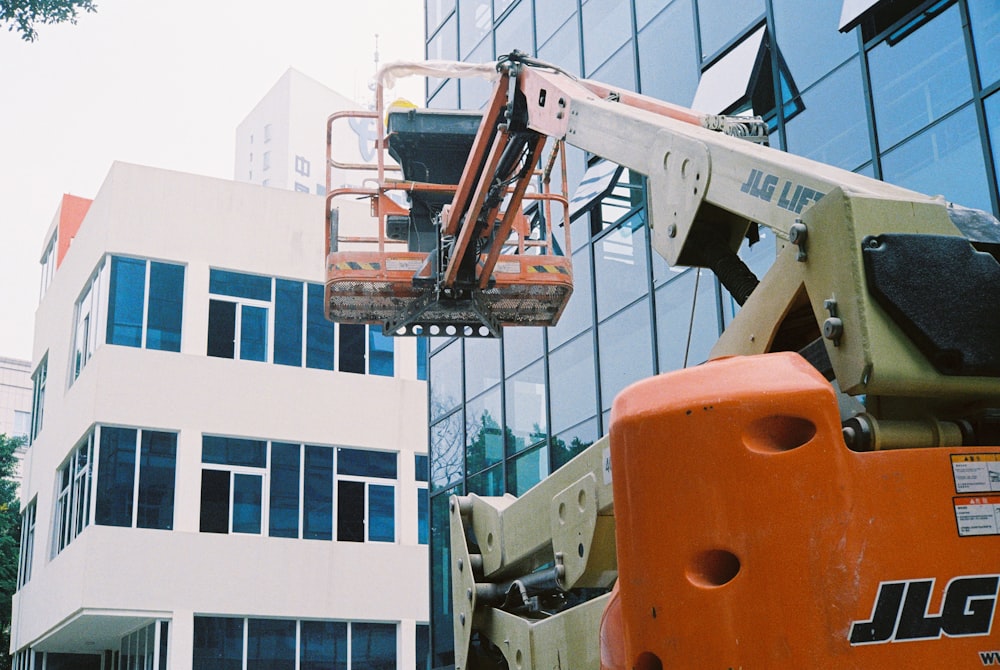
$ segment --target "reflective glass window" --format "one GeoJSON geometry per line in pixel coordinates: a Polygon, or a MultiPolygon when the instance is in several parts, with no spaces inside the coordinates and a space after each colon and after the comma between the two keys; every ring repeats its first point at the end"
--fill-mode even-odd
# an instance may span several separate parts
{"type": "Polygon", "coordinates": [[[806,3],[796,0],[772,0],[776,39],[793,78],[801,89],[808,87],[857,52],[858,48],[857,36],[855,32],[842,33],[838,30],[843,0],[816,0],[806,3]]]}
{"type": "MultiPolygon", "coordinates": [[[[428,101],[427,108],[434,109],[453,110],[459,108],[458,85],[458,80],[454,79],[450,79],[430,96],[428,101]]],[[[432,86],[428,90],[435,90],[432,86]]]]}
{"type": "MultiPolygon", "coordinates": [[[[482,77],[467,77],[458,80],[461,96],[461,108],[467,110],[477,110],[483,107],[489,100],[493,90],[494,83],[482,77]]],[[[494,60],[492,44],[490,40],[484,40],[466,57],[466,62],[477,63],[489,62],[494,60]]]]}
{"type": "Polygon", "coordinates": [[[543,329],[534,327],[505,328],[502,340],[505,374],[510,375],[541,356],[543,352],[543,329]]]}
{"type": "Polygon", "coordinates": [[[535,17],[536,37],[539,45],[544,44],[552,35],[558,29],[576,12],[577,5],[576,0],[546,0],[542,2],[535,2],[535,17]]]}
{"type": "Polygon", "coordinates": [[[499,385],[492,390],[475,399],[468,402],[466,406],[466,469],[468,473],[475,473],[502,460],[504,453],[504,441],[502,427],[501,404],[501,395],[499,385]]]}
{"type": "Polygon", "coordinates": [[[397,454],[393,452],[388,452],[360,449],[337,448],[337,474],[387,478],[395,479],[397,475],[397,454]]]}
{"type": "Polygon", "coordinates": [[[324,286],[310,283],[307,288],[306,360],[306,367],[318,369],[333,370],[335,358],[335,324],[324,317],[324,286]]]}
{"type": "Polygon", "coordinates": [[[394,520],[395,506],[395,487],[375,484],[368,484],[368,515],[367,519],[368,541],[395,542],[395,524],[394,520]]]}
{"type": "Polygon", "coordinates": [[[262,509],[262,475],[257,475],[235,473],[233,483],[233,532],[239,533],[260,534],[261,530],[262,509]]]}
{"type": "Polygon", "coordinates": [[[587,332],[550,354],[551,413],[552,431],[557,433],[594,415],[597,411],[595,361],[592,331],[587,332]]]}
{"type": "Polygon", "coordinates": [[[610,408],[615,395],[630,383],[650,376],[654,373],[651,329],[648,299],[643,299],[598,327],[600,387],[602,406],[605,410],[610,408]]]}
{"type": "Polygon", "coordinates": [[[271,448],[269,505],[268,524],[270,537],[280,537],[297,538],[299,534],[300,463],[301,445],[273,442],[271,448]]]}
{"type": "Polygon", "coordinates": [[[661,372],[673,370],[698,364],[707,359],[708,353],[719,337],[719,320],[714,278],[708,272],[690,268],[668,284],[656,289],[656,320],[659,366],[661,372]]]}
{"type": "Polygon", "coordinates": [[[107,322],[107,343],[135,347],[141,347],[144,305],[145,301],[146,261],[114,256],[111,260],[107,322]]]}
{"type": "Polygon", "coordinates": [[[928,129],[882,156],[883,180],[923,193],[943,195],[950,201],[966,206],[990,211],[991,206],[981,141],[973,105],[969,106],[928,129]]]}
{"type": "Polygon", "coordinates": [[[860,60],[854,58],[801,95],[801,111],[785,125],[787,150],[814,160],[848,170],[852,170],[872,159],[860,60]]]}
{"type": "Polygon", "coordinates": [[[597,417],[571,428],[553,437],[551,449],[553,469],[557,469],[587,448],[599,438],[597,417]]]}
{"type": "Polygon", "coordinates": [[[202,462],[207,463],[266,468],[267,441],[205,435],[203,439],[203,447],[202,462]]]}
{"type": "MultiPolygon", "coordinates": [[[[994,174],[1000,175],[1000,93],[995,93],[984,102],[986,121],[992,145],[992,153],[995,167],[994,174]]],[[[994,214],[1000,214],[1000,212],[995,211],[994,214]]]]}
{"type": "Polygon", "coordinates": [[[973,38],[977,56],[981,84],[983,88],[987,88],[1000,78],[1000,4],[995,0],[968,0],[968,6],[973,38]]]}
{"type": "Polygon", "coordinates": [[[886,150],[969,100],[972,92],[959,8],[956,4],[943,13],[922,24],[904,26],[869,52],[869,67],[876,125],[880,149],[886,150]]]}
{"type": "Polygon", "coordinates": [[[582,10],[584,65],[588,76],[595,71],[631,37],[631,10],[629,0],[602,0],[604,1],[583,3],[582,10]]]}
{"type": "Polygon", "coordinates": [[[500,340],[491,338],[467,338],[465,342],[465,373],[466,397],[470,398],[499,382],[501,378],[500,347],[500,340]]]}
{"type": "Polygon", "coordinates": [[[510,460],[507,465],[507,492],[519,497],[525,493],[549,474],[548,461],[548,444],[543,444],[538,447],[519,455],[515,458],[510,460]]]}
{"type": "Polygon", "coordinates": [[[415,665],[415,670],[426,670],[429,668],[430,640],[430,628],[428,624],[416,624],[415,665]]]}
{"type": "Polygon", "coordinates": [[[427,381],[428,346],[428,337],[419,337],[416,339],[417,359],[417,379],[427,381]]]}
{"type": "Polygon", "coordinates": [[[646,229],[643,216],[636,215],[594,243],[595,282],[596,286],[598,320],[602,320],[644,294],[648,291],[648,271],[646,229]]]}
{"type": "Polygon", "coordinates": [[[397,648],[395,624],[358,623],[351,623],[351,667],[369,670],[396,670],[396,652],[397,648]]]}
{"type": "Polygon", "coordinates": [[[243,670],[243,618],[204,617],[195,616],[193,623],[193,657],[192,670],[243,670]]]}
{"type": "Polygon", "coordinates": [[[532,34],[531,13],[531,0],[523,0],[496,26],[495,35],[495,51],[498,56],[510,54],[515,49],[533,56],[535,51],[532,34]]]}
{"type": "Polygon", "coordinates": [[[128,527],[132,526],[135,475],[137,431],[132,429],[102,426],[100,432],[100,446],[98,464],[98,480],[95,513],[95,524],[102,525],[128,527]]]}
{"type": "Polygon", "coordinates": [[[421,487],[417,489],[417,502],[418,512],[417,516],[418,526],[418,544],[428,544],[429,526],[429,493],[427,488],[421,487]]]}
{"type": "Polygon", "coordinates": [[[425,454],[415,454],[414,459],[415,477],[416,481],[428,482],[429,478],[429,469],[428,456],[425,454]]]}
{"type": "MultiPolygon", "coordinates": [[[[492,17],[490,0],[458,0],[458,41],[463,59],[474,50],[489,32],[492,26],[492,17]]],[[[429,57],[434,57],[430,51],[429,57]]]]}
{"type": "Polygon", "coordinates": [[[580,35],[578,23],[575,19],[566,22],[549,38],[544,43],[539,37],[538,57],[542,60],[558,66],[573,75],[578,76],[582,73],[581,62],[580,35]]]}
{"type": "MultiPolygon", "coordinates": [[[[688,5],[689,10],[692,4],[692,0],[635,0],[636,24],[640,30],[651,20],[655,17],[667,6],[671,4],[675,4],[688,5]]],[[[689,28],[693,32],[693,23],[689,28]]]]}
{"type": "Polygon", "coordinates": [[[390,377],[394,375],[394,338],[383,334],[378,326],[368,328],[369,336],[368,350],[369,362],[369,373],[373,375],[390,377]]]}
{"type": "Polygon", "coordinates": [[[634,53],[633,44],[630,40],[588,77],[595,80],[630,91],[636,91],[638,87],[636,82],[634,53]]]}
{"type": "Polygon", "coordinates": [[[426,27],[426,34],[433,34],[435,30],[441,23],[455,8],[455,0],[426,0],[425,5],[426,27]]]}
{"type": "Polygon", "coordinates": [[[457,340],[432,355],[430,361],[430,416],[433,420],[457,407],[463,400],[462,385],[462,370],[461,341],[457,340]]]}
{"type": "Polygon", "coordinates": [[[347,622],[321,621],[304,621],[300,621],[300,663],[299,670],[348,670],[347,645],[348,626],[347,622]]]}
{"type": "Polygon", "coordinates": [[[737,37],[741,32],[761,18],[765,10],[763,0],[747,0],[736,3],[726,0],[697,0],[698,16],[701,35],[701,46],[703,59],[711,56],[737,37]]]}
{"type": "Polygon", "coordinates": [[[546,405],[546,390],[543,361],[539,361],[506,380],[506,436],[508,453],[518,452],[544,440],[547,434],[546,405]]]}
{"type": "Polygon", "coordinates": [[[572,265],[574,276],[574,290],[556,326],[548,328],[548,342],[551,349],[572,338],[593,323],[593,293],[591,280],[590,247],[586,247],[573,255],[572,265]]]}
{"type": "Polygon", "coordinates": [[[498,464],[480,473],[470,476],[467,480],[467,487],[468,493],[474,493],[481,496],[502,496],[505,492],[503,471],[503,464],[498,464]]]}
{"type": "MultiPolygon", "coordinates": [[[[646,95],[685,106],[690,105],[697,87],[700,71],[695,39],[693,7],[691,0],[673,0],[667,9],[658,15],[646,27],[641,27],[638,36],[638,52],[641,92],[646,95]]],[[[641,0],[636,3],[637,18],[642,4],[641,0]]],[[[652,3],[656,6],[664,4],[661,0],[652,3]]]]}
{"type": "Polygon", "coordinates": [[[215,269],[211,269],[209,292],[213,294],[244,298],[265,301],[271,301],[271,277],[215,269]]]}
{"type": "Polygon", "coordinates": [[[460,480],[465,475],[464,462],[464,440],[463,435],[462,412],[456,412],[448,417],[432,425],[430,431],[430,473],[432,490],[444,488],[460,480]]]}
{"type": "Polygon", "coordinates": [[[303,326],[302,310],[303,300],[303,282],[277,279],[275,285],[274,364],[300,366],[302,362],[302,348],[303,326]]]}
{"type": "Polygon", "coordinates": [[[268,312],[267,308],[248,305],[242,305],[241,314],[240,341],[240,360],[265,361],[267,357],[268,319],[268,312]]]}
{"type": "MultiPolygon", "coordinates": [[[[508,8],[518,2],[518,0],[492,0],[493,4],[493,16],[498,20],[508,8]]],[[[530,0],[527,0],[521,4],[530,4],[530,0]]]]}
{"type": "Polygon", "coordinates": [[[309,539],[332,540],[333,498],[334,475],[333,466],[333,449],[328,447],[306,445],[304,462],[303,525],[303,538],[309,539]]]}
{"type": "Polygon", "coordinates": [[[430,607],[432,630],[432,668],[447,665],[454,664],[454,639],[453,635],[450,560],[450,529],[449,496],[463,493],[459,486],[434,496],[431,500],[431,528],[430,559],[431,567],[430,590],[431,600],[430,607]]]}
{"type": "Polygon", "coordinates": [[[177,435],[173,433],[143,430],[141,435],[140,444],[139,482],[137,500],[136,527],[172,530],[173,522],[176,461],[176,445],[177,435]]]}
{"type": "Polygon", "coordinates": [[[250,618],[247,624],[246,670],[296,670],[296,634],[297,622],[293,620],[269,619],[256,619],[250,618]]]}
{"type": "Polygon", "coordinates": [[[359,324],[339,324],[339,332],[338,371],[361,374],[365,374],[365,352],[366,326],[359,324]]]}
{"type": "Polygon", "coordinates": [[[184,266],[157,262],[150,262],[149,298],[147,322],[146,347],[150,349],[179,352],[181,335],[183,302],[184,266]]]}

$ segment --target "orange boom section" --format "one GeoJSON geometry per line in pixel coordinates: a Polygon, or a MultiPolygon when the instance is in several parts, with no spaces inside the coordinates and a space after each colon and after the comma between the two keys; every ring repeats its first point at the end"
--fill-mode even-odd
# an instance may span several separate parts
{"type": "Polygon", "coordinates": [[[835,395],[829,384],[797,354],[781,353],[723,360],[639,382],[619,395],[612,410],[611,449],[619,570],[618,593],[601,626],[605,668],[978,668],[1000,661],[1000,640],[995,627],[1000,569],[1000,446],[855,452],[845,447],[835,395]]]}

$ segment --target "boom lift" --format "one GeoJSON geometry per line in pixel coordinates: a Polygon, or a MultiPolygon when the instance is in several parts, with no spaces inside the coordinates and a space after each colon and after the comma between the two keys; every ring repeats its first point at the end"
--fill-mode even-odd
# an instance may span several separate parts
{"type": "MultiPolygon", "coordinates": [[[[712,268],[742,308],[714,348],[707,364],[637,382],[615,398],[609,434],[521,497],[453,496],[450,501],[452,589],[457,670],[476,668],[795,668],[982,667],[1000,659],[996,606],[1000,584],[1000,339],[1000,224],[990,215],[772,149],[760,143],[760,121],[703,115],[572,76],[515,53],[497,63],[500,75],[460,177],[429,227],[438,239],[404,283],[425,290],[426,313],[450,314],[450,300],[473,302],[480,321],[455,319],[460,327],[511,322],[476,294],[501,284],[496,267],[524,209],[520,203],[544,138],[568,143],[646,175],[652,245],[670,264],[712,268]],[[779,240],[778,258],[759,284],[735,253],[760,224],[772,229],[779,240]],[[521,160],[505,160],[503,150],[514,144],[521,160]]],[[[528,257],[523,226],[513,256],[528,257]]],[[[336,252],[328,264],[332,284],[341,258],[336,252]]],[[[381,320],[391,333],[408,317],[381,320]]]]}

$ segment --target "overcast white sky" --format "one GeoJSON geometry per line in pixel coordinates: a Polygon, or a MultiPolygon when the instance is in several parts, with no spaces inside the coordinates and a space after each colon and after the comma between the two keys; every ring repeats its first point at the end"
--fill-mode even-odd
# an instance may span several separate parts
{"type": "MultiPolygon", "coordinates": [[[[0,33],[0,357],[31,359],[34,310],[37,306],[41,245],[63,193],[93,198],[113,161],[118,160],[224,178],[233,178],[234,129],[287,69],[293,67],[360,103],[368,99],[368,83],[374,71],[375,33],[379,34],[380,62],[423,58],[423,0],[97,0],[98,13],[81,15],[77,25],[40,26],[35,43],[26,43],[14,32],[0,33]]],[[[411,99],[420,94],[404,89],[411,99]]]]}

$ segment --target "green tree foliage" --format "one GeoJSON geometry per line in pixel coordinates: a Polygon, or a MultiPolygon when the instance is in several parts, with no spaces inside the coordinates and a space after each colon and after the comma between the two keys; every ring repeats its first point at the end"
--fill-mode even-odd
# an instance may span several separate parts
{"type": "Polygon", "coordinates": [[[76,23],[80,12],[96,12],[93,0],[0,0],[0,26],[7,25],[9,31],[17,31],[25,41],[34,41],[37,36],[35,24],[53,24],[65,22],[76,23]]]}
{"type": "Polygon", "coordinates": [[[24,438],[10,438],[0,433],[0,667],[10,667],[10,659],[8,655],[10,636],[12,597],[17,587],[20,534],[20,518],[18,485],[14,477],[17,464],[15,451],[21,444],[24,438]]]}

